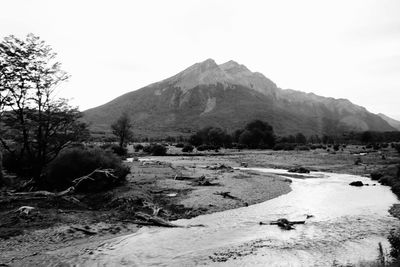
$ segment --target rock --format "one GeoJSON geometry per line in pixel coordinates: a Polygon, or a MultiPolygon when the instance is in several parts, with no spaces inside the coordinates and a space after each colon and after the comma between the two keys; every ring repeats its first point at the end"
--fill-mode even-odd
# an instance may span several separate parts
{"type": "Polygon", "coordinates": [[[354,186],[360,187],[364,185],[362,181],[354,181],[349,184],[349,185],[354,186]]]}
{"type": "Polygon", "coordinates": [[[292,168],[288,170],[288,172],[299,173],[310,173],[310,170],[303,167],[294,167],[296,168],[292,168]]]}

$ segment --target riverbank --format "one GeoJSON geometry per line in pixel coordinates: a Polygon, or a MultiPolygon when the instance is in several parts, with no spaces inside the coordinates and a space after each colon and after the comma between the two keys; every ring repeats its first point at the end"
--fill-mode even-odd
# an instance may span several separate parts
{"type": "Polygon", "coordinates": [[[151,157],[149,161],[126,163],[131,165],[131,173],[125,185],[103,194],[80,198],[83,203],[97,202],[90,210],[83,207],[72,207],[59,202],[56,207],[42,203],[14,203],[6,208],[2,207],[0,217],[5,218],[6,213],[23,205],[35,206],[34,216],[21,219],[14,225],[17,229],[23,219],[26,227],[18,230],[22,233],[0,241],[0,263],[14,265],[28,264],[46,259],[52,251],[64,248],[66,256],[83,253],[91,246],[97,246],[104,240],[134,232],[142,227],[131,220],[131,215],[138,211],[152,214],[156,209],[159,216],[167,220],[186,218],[250,205],[268,200],[289,192],[290,188],[289,180],[276,175],[233,169],[243,164],[252,167],[281,168],[286,169],[300,165],[316,171],[322,171],[363,175],[367,175],[374,170],[399,163],[397,157],[392,151],[371,151],[365,152],[355,147],[349,147],[342,151],[331,153],[324,150],[306,151],[238,151],[234,150],[220,151],[224,155],[184,156],[151,157]],[[361,157],[361,164],[353,164],[361,157]],[[223,193],[229,192],[227,197],[223,193]],[[89,230],[86,234],[83,229],[89,230]]]}

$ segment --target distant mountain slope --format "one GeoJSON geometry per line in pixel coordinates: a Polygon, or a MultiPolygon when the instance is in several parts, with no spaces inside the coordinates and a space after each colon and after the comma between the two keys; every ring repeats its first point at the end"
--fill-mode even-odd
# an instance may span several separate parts
{"type": "Polygon", "coordinates": [[[378,113],[380,114],[376,114],[383,119],[391,126],[396,129],[400,131],[400,121],[398,121],[385,115],[386,114],[378,113]]]}
{"type": "Polygon", "coordinates": [[[356,105],[347,100],[328,98],[293,90],[283,90],[279,88],[270,80],[260,73],[252,72],[244,66],[232,61],[217,66],[214,60],[210,59],[196,64],[169,78],[123,95],[103,105],[84,112],[84,119],[91,124],[92,131],[109,131],[110,126],[123,112],[127,112],[134,122],[137,135],[159,137],[170,135],[178,135],[188,133],[208,125],[223,127],[229,131],[242,127],[246,123],[255,119],[261,119],[269,122],[274,128],[276,133],[283,135],[301,132],[307,135],[314,134],[331,134],[349,130],[360,131],[368,130],[381,131],[390,131],[395,130],[387,122],[378,116],[369,112],[364,108],[356,105]]]}

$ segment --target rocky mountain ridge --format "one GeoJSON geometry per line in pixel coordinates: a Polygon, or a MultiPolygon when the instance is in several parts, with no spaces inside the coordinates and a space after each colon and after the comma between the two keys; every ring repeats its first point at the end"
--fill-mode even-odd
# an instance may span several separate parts
{"type": "Polygon", "coordinates": [[[207,125],[222,127],[228,131],[232,131],[243,126],[247,122],[256,119],[261,119],[270,123],[274,128],[277,134],[283,135],[301,132],[307,135],[316,134],[335,134],[347,131],[391,131],[396,130],[379,116],[369,112],[363,107],[356,105],[345,99],[336,99],[289,89],[281,89],[272,81],[260,73],[251,71],[245,66],[233,61],[229,61],[219,65],[211,58],[191,66],[174,76],[121,96],[103,105],[84,112],[84,119],[91,124],[91,128],[95,131],[109,131],[110,125],[125,111],[131,116],[138,134],[143,136],[162,137],[169,135],[176,135],[187,134],[207,125]]]}

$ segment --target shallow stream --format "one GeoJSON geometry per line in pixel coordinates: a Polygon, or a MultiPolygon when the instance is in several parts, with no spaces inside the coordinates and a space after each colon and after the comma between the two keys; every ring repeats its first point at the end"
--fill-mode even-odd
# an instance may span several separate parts
{"type": "MultiPolygon", "coordinates": [[[[385,250],[388,250],[387,235],[391,229],[399,225],[399,221],[389,215],[388,210],[390,206],[398,201],[389,188],[381,185],[371,186],[375,183],[367,178],[352,175],[325,173],[312,173],[313,178],[292,178],[292,192],[271,200],[247,207],[201,216],[188,220],[177,220],[176,225],[204,224],[206,227],[178,228],[154,228],[145,227],[136,233],[110,241],[99,247],[93,254],[78,258],[75,262],[80,265],[96,265],[113,266],[117,265],[136,266],[193,266],[197,265],[228,266],[331,266],[335,264],[357,263],[376,259],[378,255],[378,243],[381,242],[385,250]],[[305,220],[307,215],[314,215],[303,225],[296,225],[296,230],[284,231],[273,225],[259,225],[260,221],[266,222],[280,218],[287,218],[291,220],[305,220]],[[371,185],[362,187],[353,187],[348,184],[356,179],[371,185]]],[[[283,173],[287,171],[272,169],[251,169],[263,172],[283,173]]]]}

